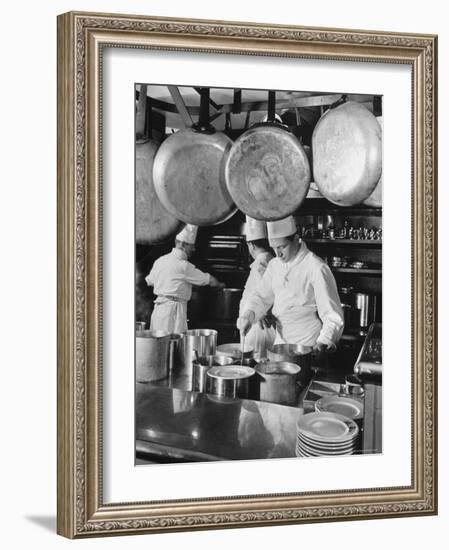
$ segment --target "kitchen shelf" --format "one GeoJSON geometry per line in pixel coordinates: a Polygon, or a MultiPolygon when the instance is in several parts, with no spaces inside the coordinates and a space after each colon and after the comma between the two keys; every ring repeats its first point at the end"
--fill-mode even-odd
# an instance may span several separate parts
{"type": "Polygon", "coordinates": [[[369,275],[381,275],[383,270],[379,269],[372,269],[342,268],[338,268],[330,267],[333,272],[340,273],[348,273],[352,274],[369,275]]]}
{"type": "Polygon", "coordinates": [[[347,239],[335,239],[313,238],[302,238],[307,243],[316,244],[349,245],[358,246],[363,245],[367,245],[372,246],[381,247],[383,241],[377,240],[347,239]]]}

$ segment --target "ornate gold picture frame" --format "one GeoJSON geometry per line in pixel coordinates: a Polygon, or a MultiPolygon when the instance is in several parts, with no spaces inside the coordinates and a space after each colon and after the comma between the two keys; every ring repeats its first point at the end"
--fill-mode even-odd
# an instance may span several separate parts
{"type": "Polygon", "coordinates": [[[288,524],[295,523],[428,515],[437,514],[437,356],[437,223],[437,36],[228,22],[69,12],[58,17],[58,533],[71,538],[95,536],[288,524]],[[401,206],[411,210],[412,242],[410,273],[412,281],[411,311],[402,313],[411,319],[411,484],[404,486],[280,493],[268,493],[261,487],[261,494],[153,500],[149,484],[147,501],[104,502],[103,397],[103,264],[102,260],[103,224],[102,88],[103,84],[103,54],[106,48],[194,52],[210,55],[236,54],[244,56],[408,65],[411,70],[411,116],[412,202],[401,206]]]}

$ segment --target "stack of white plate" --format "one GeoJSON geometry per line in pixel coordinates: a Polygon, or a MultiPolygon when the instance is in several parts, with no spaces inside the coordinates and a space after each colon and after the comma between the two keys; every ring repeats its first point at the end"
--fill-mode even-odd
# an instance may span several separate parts
{"type": "Polygon", "coordinates": [[[297,425],[297,433],[296,456],[300,457],[321,456],[340,456],[353,454],[357,447],[357,439],[359,432],[359,428],[355,421],[340,414],[325,412],[315,412],[301,416],[297,425]]]}
{"type": "Polygon", "coordinates": [[[315,404],[315,410],[318,412],[327,412],[339,414],[357,421],[363,417],[364,409],[363,403],[355,399],[345,396],[335,395],[333,396],[326,396],[319,399],[315,404]]]}

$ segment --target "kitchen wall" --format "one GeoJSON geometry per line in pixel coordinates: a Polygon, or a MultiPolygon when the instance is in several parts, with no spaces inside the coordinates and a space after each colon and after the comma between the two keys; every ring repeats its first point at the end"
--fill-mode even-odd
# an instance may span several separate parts
{"type": "Polygon", "coordinates": [[[334,550],[357,546],[367,550],[400,546],[411,550],[445,548],[449,532],[449,439],[446,435],[449,403],[445,393],[449,385],[449,356],[444,337],[449,330],[446,312],[449,301],[448,285],[443,283],[449,276],[449,263],[446,244],[449,233],[445,222],[449,193],[448,125],[449,69],[449,34],[445,4],[437,1],[397,3],[382,0],[369,4],[354,0],[343,2],[324,0],[319,3],[278,0],[274,3],[258,3],[229,0],[225,2],[166,0],[162,3],[133,0],[69,0],[30,2],[18,0],[3,4],[1,42],[2,60],[1,113],[2,147],[2,199],[0,203],[0,230],[2,246],[0,301],[2,388],[0,407],[2,421],[1,490],[2,547],[43,549],[80,548],[166,548],[181,547],[186,550],[244,548],[313,548],[318,546],[334,550]],[[86,540],[72,542],[55,536],[56,492],[56,210],[56,14],[70,10],[87,10],[276,23],[434,33],[440,34],[440,191],[441,216],[439,265],[441,274],[439,291],[441,340],[440,359],[440,515],[436,517],[340,523],[86,540]]]}

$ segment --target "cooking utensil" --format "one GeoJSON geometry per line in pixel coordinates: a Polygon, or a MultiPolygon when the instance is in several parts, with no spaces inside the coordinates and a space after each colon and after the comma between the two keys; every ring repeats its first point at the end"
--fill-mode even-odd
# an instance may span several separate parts
{"type": "Polygon", "coordinates": [[[185,334],[170,333],[169,352],[169,372],[179,372],[183,370],[184,366],[185,355],[184,351],[185,339],[185,334]]]}
{"type": "Polygon", "coordinates": [[[203,88],[201,92],[200,116],[198,124],[178,131],[167,138],[160,147],[154,159],[153,176],[156,194],[165,208],[174,216],[183,222],[202,226],[222,223],[233,215],[237,210],[224,181],[222,162],[233,142],[223,132],[217,132],[209,123],[209,89],[203,88]]]}
{"type": "Polygon", "coordinates": [[[219,320],[235,320],[239,315],[239,306],[243,291],[237,288],[225,288],[221,289],[215,288],[208,288],[203,295],[203,307],[207,318],[219,320]]]}
{"type": "Polygon", "coordinates": [[[276,344],[267,350],[267,357],[270,362],[285,362],[294,363],[301,367],[301,371],[298,376],[298,380],[301,385],[304,386],[309,382],[313,374],[312,367],[312,347],[299,344],[276,344]]]}
{"type": "Polygon", "coordinates": [[[349,101],[333,109],[329,109],[318,122],[312,135],[313,165],[314,179],[322,195],[330,201],[343,206],[358,204],[368,198],[374,190],[380,178],[382,167],[382,134],[380,125],[375,116],[364,106],[356,102],[349,101]]]}
{"type": "Polygon", "coordinates": [[[297,377],[302,368],[293,363],[283,361],[281,362],[273,362],[259,363],[255,368],[259,381],[259,390],[260,400],[263,401],[287,405],[297,405],[298,394],[297,377]]]}
{"type": "Polygon", "coordinates": [[[249,398],[249,380],[255,375],[255,370],[249,367],[237,365],[232,366],[227,366],[213,367],[208,370],[207,375],[209,382],[209,389],[210,393],[226,397],[230,397],[249,398]]]}
{"type": "Polygon", "coordinates": [[[234,362],[231,358],[223,356],[211,355],[209,356],[201,357],[194,361],[193,364],[192,391],[207,392],[208,390],[207,377],[207,373],[210,368],[214,366],[223,366],[230,365],[234,362]]]}
{"type": "MultiPolygon", "coordinates": [[[[217,346],[216,351],[216,355],[222,355],[230,357],[236,361],[241,358],[241,343],[227,343],[229,344],[224,344],[217,346]]],[[[252,358],[254,353],[254,349],[247,345],[244,349],[244,359],[252,358]]]]}
{"type": "Polygon", "coordinates": [[[193,363],[195,359],[195,353],[197,353],[199,357],[210,355],[214,355],[216,351],[217,331],[210,329],[197,329],[193,330],[188,330],[185,334],[185,345],[184,350],[185,356],[183,373],[189,376],[192,375],[193,367],[193,363]]]}
{"type": "Polygon", "coordinates": [[[163,379],[168,376],[169,358],[169,352],[170,334],[163,331],[156,331],[144,330],[136,333],[136,378],[138,382],[145,382],[163,379]]]}
{"type": "Polygon", "coordinates": [[[245,336],[244,332],[240,332],[241,346],[241,361],[243,361],[245,357],[245,336]]]}
{"type": "Polygon", "coordinates": [[[239,137],[230,148],[225,167],[225,180],[230,194],[239,209],[252,218],[263,220],[279,220],[293,213],[303,201],[309,188],[310,180],[310,168],[307,155],[298,139],[283,125],[275,121],[275,92],[270,90],[268,101],[268,121],[255,125],[239,137]]]}
{"type": "Polygon", "coordinates": [[[136,128],[137,138],[135,151],[136,163],[135,167],[136,173],[136,196],[135,227],[137,244],[150,245],[164,242],[182,228],[182,222],[167,211],[162,204],[156,194],[153,181],[153,163],[159,144],[145,135],[145,120],[147,100],[147,85],[141,85],[138,106],[136,116],[136,128]]]}

